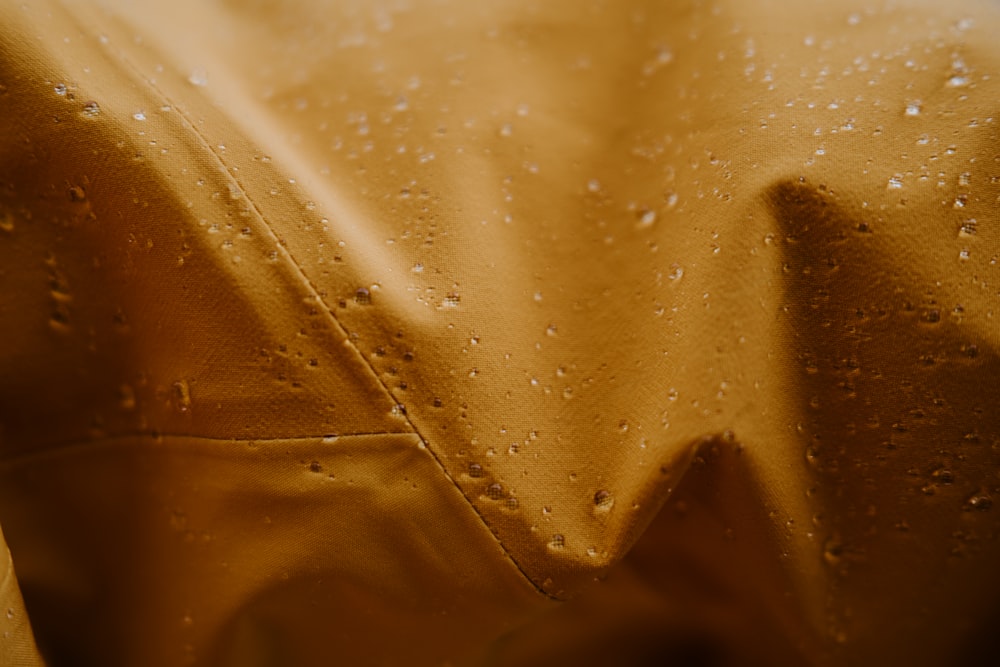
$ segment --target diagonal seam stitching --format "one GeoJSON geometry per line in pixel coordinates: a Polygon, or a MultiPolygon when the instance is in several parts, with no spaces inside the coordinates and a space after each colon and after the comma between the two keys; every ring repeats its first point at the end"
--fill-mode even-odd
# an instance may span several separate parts
{"type": "MultiPolygon", "coordinates": [[[[250,205],[256,217],[276,240],[280,240],[271,224],[265,217],[255,201],[249,195],[245,187],[229,172],[227,163],[211,145],[184,111],[174,103],[171,99],[119,50],[115,49],[117,58],[138,77],[165,102],[170,104],[177,112],[182,121],[222,169],[226,179],[235,185],[250,205]]],[[[456,488],[476,515],[496,541],[501,550],[530,585],[544,597],[555,600],[560,599],[545,591],[530,577],[521,565],[490,527],[484,516],[449,472],[428,439],[426,439],[408,415],[404,413],[403,418],[413,431],[426,445],[428,451],[443,474],[456,488]]],[[[370,362],[351,340],[346,329],[335,314],[300,264],[283,244],[279,243],[282,252],[299,274],[301,279],[312,294],[324,307],[332,322],[344,336],[345,340],[353,351],[361,360],[385,395],[395,404],[395,399],[370,362]]]]}

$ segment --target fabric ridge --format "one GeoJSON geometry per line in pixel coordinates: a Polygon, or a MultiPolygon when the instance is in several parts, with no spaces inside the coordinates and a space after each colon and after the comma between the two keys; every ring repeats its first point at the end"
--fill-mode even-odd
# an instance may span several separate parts
{"type": "Polygon", "coordinates": [[[0,521],[10,556],[0,567],[0,664],[20,665],[912,665],[991,664],[997,657],[1000,465],[997,206],[999,202],[997,3],[639,0],[625,2],[397,0],[295,2],[42,0],[0,6],[0,521]]]}

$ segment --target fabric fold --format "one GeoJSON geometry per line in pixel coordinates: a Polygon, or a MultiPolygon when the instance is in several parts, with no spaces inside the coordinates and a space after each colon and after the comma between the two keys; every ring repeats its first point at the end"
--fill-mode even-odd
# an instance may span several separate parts
{"type": "Polygon", "coordinates": [[[354,3],[50,1],[0,7],[0,460],[0,516],[20,579],[5,578],[22,657],[30,654],[30,629],[16,602],[19,586],[40,647],[51,664],[329,664],[540,664],[546,661],[729,664],[942,664],[982,649],[995,605],[998,476],[996,280],[996,49],[989,40],[1000,19],[994,3],[734,2],[459,3],[446,0],[354,3]]]}

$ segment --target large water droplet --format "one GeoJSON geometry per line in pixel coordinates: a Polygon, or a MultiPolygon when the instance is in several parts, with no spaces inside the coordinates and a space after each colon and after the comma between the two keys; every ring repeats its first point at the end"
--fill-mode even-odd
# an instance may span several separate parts
{"type": "Polygon", "coordinates": [[[598,509],[609,510],[614,506],[614,498],[610,491],[602,489],[597,491],[594,496],[594,504],[598,509]]]}
{"type": "Polygon", "coordinates": [[[82,114],[84,117],[91,118],[96,118],[100,113],[100,107],[96,101],[90,101],[85,103],[83,107],[82,114]]]}

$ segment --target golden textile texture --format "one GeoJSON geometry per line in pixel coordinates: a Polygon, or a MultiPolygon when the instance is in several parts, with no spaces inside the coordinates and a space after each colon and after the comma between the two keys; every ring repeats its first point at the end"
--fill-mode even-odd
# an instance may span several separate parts
{"type": "Polygon", "coordinates": [[[5,0],[0,3],[0,524],[10,555],[0,566],[0,665],[101,665],[974,665],[1000,660],[1000,362],[999,356],[1000,205],[1000,5],[991,1],[808,0],[346,0],[287,2],[268,0],[5,0]]]}

